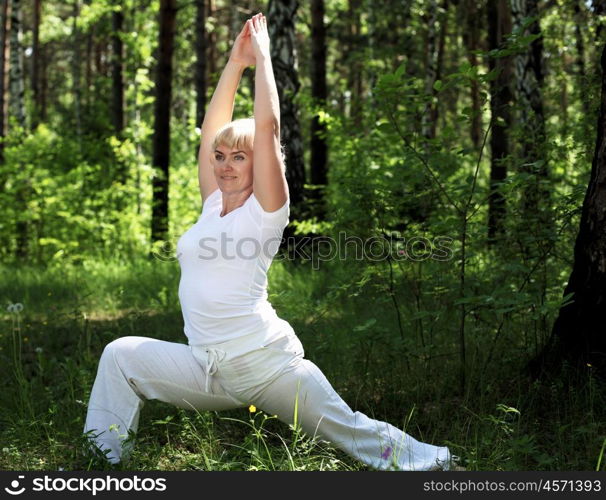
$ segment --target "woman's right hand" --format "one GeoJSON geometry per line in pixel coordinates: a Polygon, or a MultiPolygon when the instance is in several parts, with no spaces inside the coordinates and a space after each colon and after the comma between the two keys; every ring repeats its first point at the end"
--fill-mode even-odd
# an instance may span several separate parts
{"type": "Polygon", "coordinates": [[[245,67],[255,65],[256,59],[255,54],[251,40],[251,36],[249,28],[249,22],[247,19],[241,31],[234,42],[230,55],[230,60],[245,67]]]}

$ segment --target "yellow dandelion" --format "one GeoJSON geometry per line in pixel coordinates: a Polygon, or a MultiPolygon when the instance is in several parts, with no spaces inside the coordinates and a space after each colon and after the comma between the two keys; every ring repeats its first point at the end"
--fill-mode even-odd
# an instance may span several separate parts
{"type": "Polygon", "coordinates": [[[255,406],[254,405],[250,405],[249,408],[249,412],[252,413],[256,412],[257,410],[255,406]]]}
{"type": "Polygon", "coordinates": [[[591,367],[593,366],[589,363],[585,364],[588,366],[586,367],[591,367]]]}
{"type": "Polygon", "coordinates": [[[28,342],[29,341],[28,337],[24,337],[23,340],[23,342],[28,342]]]}

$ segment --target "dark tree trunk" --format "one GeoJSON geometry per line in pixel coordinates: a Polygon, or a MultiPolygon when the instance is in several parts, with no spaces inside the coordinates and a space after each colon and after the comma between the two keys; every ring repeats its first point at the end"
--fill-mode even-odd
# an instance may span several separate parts
{"type": "Polygon", "coordinates": [[[359,130],[362,122],[362,77],[363,65],[360,59],[361,21],[360,13],[361,5],[361,0],[349,0],[348,5],[349,28],[348,73],[349,107],[349,117],[351,118],[355,128],[359,130]]]}
{"type": "MultiPolygon", "coordinates": [[[[425,95],[436,97],[436,92],[434,89],[434,84],[441,76],[447,26],[447,20],[448,0],[443,0],[443,6],[440,7],[437,0],[431,0],[427,6],[427,33],[425,57],[425,95]]],[[[435,138],[437,124],[439,117],[438,99],[433,99],[427,103],[422,119],[422,135],[429,140],[435,138]]]]}
{"type": "MultiPolygon", "coordinates": [[[[506,202],[499,185],[507,178],[507,171],[506,158],[510,155],[509,132],[512,122],[511,114],[512,94],[511,88],[512,70],[511,56],[497,58],[489,57],[489,67],[491,71],[495,69],[499,72],[497,77],[490,82],[491,106],[491,163],[488,226],[488,243],[494,243],[504,232],[504,223],[506,215],[506,202]]],[[[490,51],[502,48],[505,41],[505,36],[511,34],[511,20],[507,0],[488,1],[487,7],[488,27],[488,42],[490,51]]]]}
{"type": "MultiPolygon", "coordinates": [[[[467,59],[472,66],[477,66],[477,57],[475,53],[480,47],[480,23],[481,19],[480,10],[477,0],[462,0],[459,6],[463,9],[462,16],[464,22],[464,26],[462,30],[463,40],[466,50],[467,59]]],[[[472,142],[476,150],[480,149],[482,137],[482,126],[480,106],[480,102],[479,85],[477,79],[472,79],[470,86],[470,94],[472,111],[473,115],[470,130],[470,134],[472,142]]],[[[489,22],[488,37],[493,36],[493,29],[490,25],[491,21],[489,16],[489,22]]],[[[494,5],[495,1],[488,1],[489,7],[494,5]]]]}
{"type": "Polygon", "coordinates": [[[168,234],[168,196],[170,152],[170,111],[172,84],[172,58],[174,47],[174,39],[176,15],[176,0],[160,0],[158,59],[156,77],[156,89],[154,119],[153,152],[152,164],[155,170],[152,185],[153,192],[152,207],[151,236],[152,243],[158,241],[166,239],[168,234]]]}
{"type": "MultiPolygon", "coordinates": [[[[216,30],[214,30],[208,34],[208,49],[207,53],[208,69],[208,75],[215,75],[217,71],[216,62],[216,47],[217,41],[216,30]]],[[[215,0],[208,0],[208,5],[207,9],[208,17],[214,17],[216,13],[215,0]]],[[[213,84],[217,84],[214,81],[213,84]]],[[[199,122],[200,124],[203,122],[199,122]]]]}
{"type": "MultiPolygon", "coordinates": [[[[0,13],[1,17],[0,21],[0,111],[1,115],[0,120],[0,164],[4,163],[4,139],[7,132],[8,118],[8,103],[5,98],[8,86],[8,48],[9,50],[8,38],[10,22],[10,0],[2,0],[0,7],[0,13]]],[[[1,180],[0,187],[3,188],[5,179],[1,180]]]]}
{"type": "Polygon", "coordinates": [[[550,376],[559,373],[565,362],[575,369],[580,381],[587,378],[587,374],[590,370],[601,378],[606,379],[606,287],[606,45],[601,55],[601,99],[597,127],[597,136],[589,183],[583,204],[579,232],[575,243],[573,268],[567,285],[564,291],[564,297],[572,294],[571,302],[560,309],[558,317],[555,322],[550,340],[540,354],[529,363],[529,369],[534,376],[550,376]]]}
{"type": "Polygon", "coordinates": [[[271,43],[271,56],[280,103],[281,110],[281,140],[285,147],[286,159],[286,175],[289,186],[292,211],[295,219],[301,209],[304,193],[305,174],[303,159],[303,146],[295,97],[299,90],[300,86],[297,72],[294,22],[298,5],[298,0],[270,0],[267,10],[268,26],[271,43]]]}
{"type": "Polygon", "coordinates": [[[47,73],[49,53],[51,53],[52,42],[48,42],[45,44],[40,46],[40,109],[39,107],[40,114],[39,118],[41,122],[45,122],[47,115],[47,105],[48,83],[48,77],[47,73]]]}
{"type": "MultiPolygon", "coordinates": [[[[196,123],[199,127],[203,122],[206,106],[206,94],[207,90],[206,69],[207,60],[206,62],[207,38],[205,26],[206,20],[206,0],[196,0],[196,27],[195,50],[196,54],[195,75],[196,105],[196,123]]],[[[195,154],[197,157],[197,148],[195,154]]]]}
{"type": "MultiPolygon", "coordinates": [[[[315,103],[323,109],[326,104],[327,94],[326,71],[326,32],[324,22],[324,0],[312,0],[311,9],[311,20],[312,24],[311,33],[311,75],[312,97],[315,103]]],[[[326,125],[320,122],[319,115],[317,114],[312,117],[311,128],[310,161],[311,183],[315,186],[314,195],[316,205],[314,212],[322,221],[325,217],[324,188],[327,183],[327,158],[326,125]]]]}
{"type": "Polygon", "coordinates": [[[39,31],[41,19],[41,0],[34,0],[33,17],[33,28],[32,73],[31,80],[33,99],[33,109],[31,123],[32,130],[35,130],[40,120],[41,111],[40,98],[40,54],[39,31]]]}
{"type": "Polygon", "coordinates": [[[93,87],[93,55],[95,32],[95,26],[92,26],[86,36],[86,46],[85,69],[85,100],[87,109],[89,110],[94,99],[93,93],[91,90],[93,87]]]}
{"type": "Polygon", "coordinates": [[[585,59],[585,46],[582,33],[581,28],[586,22],[587,18],[584,5],[581,10],[580,0],[577,0],[574,5],[574,21],[576,52],[575,62],[578,86],[581,90],[579,94],[580,99],[583,106],[583,112],[588,116],[591,114],[590,105],[587,92],[585,91],[586,87],[585,76],[586,78],[585,59]]]}
{"type": "Polygon", "coordinates": [[[121,137],[125,126],[124,111],[124,93],[123,70],[123,43],[121,37],[123,30],[124,13],[123,12],[123,2],[119,0],[113,4],[120,8],[112,12],[112,23],[113,27],[112,34],[112,88],[113,102],[112,111],[114,132],[117,137],[121,137]]]}
{"type": "Polygon", "coordinates": [[[80,49],[80,32],[78,26],[78,20],[80,13],[80,0],[75,0],[73,6],[73,20],[72,39],[71,41],[73,45],[72,64],[72,88],[74,100],[75,126],[77,134],[81,142],[82,131],[81,108],[81,94],[80,71],[81,54],[80,49]]]}
{"type": "Polygon", "coordinates": [[[600,46],[603,44],[603,40],[602,40],[604,28],[604,21],[600,20],[603,19],[606,14],[606,0],[593,0],[592,3],[593,11],[595,15],[598,20],[597,23],[595,36],[595,40],[600,46]]]}

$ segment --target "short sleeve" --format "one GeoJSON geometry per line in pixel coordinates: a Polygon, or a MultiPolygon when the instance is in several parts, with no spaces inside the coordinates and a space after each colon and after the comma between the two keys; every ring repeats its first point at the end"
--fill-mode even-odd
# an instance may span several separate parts
{"type": "Polygon", "coordinates": [[[268,212],[264,210],[253,193],[251,196],[251,204],[250,202],[251,211],[254,217],[261,222],[261,225],[275,227],[280,229],[284,229],[288,225],[290,213],[290,199],[288,198],[282,207],[272,212],[268,212]]]}
{"type": "MultiPolygon", "coordinates": [[[[215,190],[208,196],[204,199],[202,207],[202,213],[211,206],[221,201],[221,192],[219,188],[215,190]]],[[[200,217],[202,216],[201,214],[200,217]]]]}
{"type": "Polygon", "coordinates": [[[203,207],[207,205],[207,203],[209,203],[216,199],[220,194],[220,190],[221,189],[217,188],[203,201],[203,207]]]}

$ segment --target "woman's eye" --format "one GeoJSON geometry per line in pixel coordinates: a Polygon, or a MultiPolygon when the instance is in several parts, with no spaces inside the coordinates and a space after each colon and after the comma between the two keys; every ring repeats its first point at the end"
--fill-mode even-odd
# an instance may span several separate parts
{"type": "Polygon", "coordinates": [[[245,158],[241,155],[238,155],[234,158],[239,159],[243,159],[245,158]]]}
{"type": "Polygon", "coordinates": [[[220,161],[222,158],[222,156],[221,155],[217,155],[215,156],[216,160],[220,161]]]}

